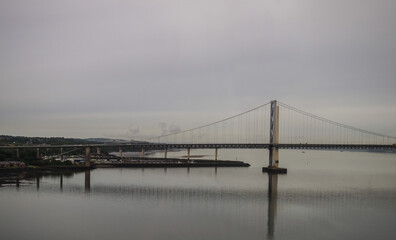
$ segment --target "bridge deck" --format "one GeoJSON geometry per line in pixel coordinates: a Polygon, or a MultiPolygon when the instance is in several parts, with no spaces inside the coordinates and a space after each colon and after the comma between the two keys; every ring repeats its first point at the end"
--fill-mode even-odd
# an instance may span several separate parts
{"type": "Polygon", "coordinates": [[[338,150],[336,149],[345,150],[349,149],[364,150],[396,150],[396,145],[383,145],[361,144],[276,144],[272,145],[268,143],[262,144],[239,144],[235,143],[231,144],[226,143],[210,144],[160,144],[152,143],[140,144],[133,144],[135,143],[128,144],[122,143],[124,144],[89,144],[59,145],[36,145],[14,146],[0,146],[0,149],[12,149],[53,148],[75,148],[96,147],[103,148],[118,147],[127,148],[132,150],[136,150],[140,151],[141,149],[150,150],[177,149],[247,149],[268,149],[272,147],[282,149],[321,149],[338,150]]]}

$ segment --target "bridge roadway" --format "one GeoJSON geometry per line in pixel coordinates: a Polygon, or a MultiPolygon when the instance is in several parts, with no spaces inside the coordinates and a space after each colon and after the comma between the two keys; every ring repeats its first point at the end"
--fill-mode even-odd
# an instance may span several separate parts
{"type": "Polygon", "coordinates": [[[260,144],[255,143],[251,144],[226,143],[206,144],[176,144],[154,143],[121,143],[119,144],[84,144],[62,145],[36,145],[14,146],[0,146],[0,149],[34,149],[57,148],[87,148],[85,147],[107,148],[116,147],[139,151],[143,149],[148,150],[180,149],[268,149],[272,148],[285,149],[330,150],[396,150],[396,144],[390,145],[362,144],[302,144],[304,143],[296,144],[268,144],[270,143],[260,144]]]}

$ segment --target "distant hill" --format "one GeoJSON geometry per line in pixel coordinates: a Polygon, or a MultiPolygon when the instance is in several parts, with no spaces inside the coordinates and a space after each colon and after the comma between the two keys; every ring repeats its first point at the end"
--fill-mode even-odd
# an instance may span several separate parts
{"type": "MultiPolygon", "coordinates": [[[[113,142],[117,143],[128,142],[132,142],[130,141],[122,139],[117,139],[101,138],[85,138],[87,139],[82,139],[90,142],[94,142],[111,143],[115,143],[113,142]]],[[[135,141],[131,141],[133,142],[135,141]]]]}
{"type": "Polygon", "coordinates": [[[20,136],[0,135],[0,146],[6,146],[39,145],[43,144],[54,145],[77,144],[93,144],[98,143],[96,144],[103,143],[142,143],[138,141],[120,139],[100,138],[89,138],[83,139],[75,138],[53,137],[32,137],[20,136]]]}
{"type": "MultiPolygon", "coordinates": [[[[84,139],[69,138],[59,137],[34,137],[18,136],[0,135],[0,145],[4,146],[5,145],[13,145],[18,146],[25,145],[36,145],[45,144],[52,145],[73,144],[84,144],[93,143],[93,141],[89,141],[84,139]]],[[[99,142],[94,142],[97,143],[101,143],[99,142]]]]}
{"type": "MultiPolygon", "coordinates": [[[[88,144],[117,143],[143,143],[136,141],[128,141],[121,139],[97,138],[78,139],[78,138],[51,137],[34,137],[18,136],[0,135],[0,146],[18,146],[41,145],[67,145],[88,144]]],[[[26,163],[33,164],[41,160],[37,158],[37,154],[35,149],[25,149],[22,151],[20,151],[20,158],[26,163]]],[[[18,160],[17,158],[16,151],[12,149],[0,149],[0,161],[9,161],[18,160]]],[[[55,148],[51,149],[47,149],[43,150],[43,154],[48,155],[53,155],[60,154],[60,149],[55,148]]],[[[100,151],[105,154],[109,152],[118,151],[118,147],[108,147],[100,151]]],[[[85,149],[78,149],[72,153],[76,154],[84,154],[85,149]]]]}
{"type": "Polygon", "coordinates": [[[81,139],[86,141],[90,143],[96,142],[94,143],[135,143],[137,144],[142,143],[146,143],[148,142],[141,141],[129,140],[119,139],[101,138],[88,138],[84,139],[81,139]]]}

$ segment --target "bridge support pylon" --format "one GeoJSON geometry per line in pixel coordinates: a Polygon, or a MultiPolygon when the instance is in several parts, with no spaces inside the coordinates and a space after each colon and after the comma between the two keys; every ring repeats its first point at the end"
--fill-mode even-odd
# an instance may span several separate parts
{"type": "Polygon", "coordinates": [[[121,159],[123,156],[123,151],[121,147],[119,147],[119,155],[121,159]]]}
{"type": "Polygon", "coordinates": [[[91,161],[89,160],[91,160],[90,156],[91,152],[91,147],[88,147],[88,145],[85,149],[85,167],[90,167],[91,165],[91,161]]]}
{"type": "Polygon", "coordinates": [[[64,160],[63,153],[63,148],[60,148],[60,156],[62,162],[64,160]]]}
{"type": "Polygon", "coordinates": [[[270,166],[262,168],[263,172],[278,173],[287,173],[287,169],[283,168],[279,168],[279,150],[277,146],[278,146],[279,140],[279,106],[277,106],[277,102],[278,101],[275,100],[271,101],[270,118],[270,136],[269,157],[269,165],[270,166]]]}

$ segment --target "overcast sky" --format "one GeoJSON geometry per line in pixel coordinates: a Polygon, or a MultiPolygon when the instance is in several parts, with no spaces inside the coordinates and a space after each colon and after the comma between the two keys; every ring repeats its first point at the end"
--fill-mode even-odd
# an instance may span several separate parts
{"type": "Polygon", "coordinates": [[[223,0],[111,0],[0,0],[0,134],[34,136],[98,137],[127,138],[159,134],[165,129],[185,129],[223,118],[276,99],[305,111],[356,127],[396,136],[396,0],[247,0],[243,1],[223,0]]]}

